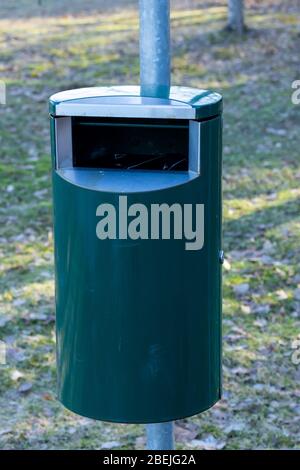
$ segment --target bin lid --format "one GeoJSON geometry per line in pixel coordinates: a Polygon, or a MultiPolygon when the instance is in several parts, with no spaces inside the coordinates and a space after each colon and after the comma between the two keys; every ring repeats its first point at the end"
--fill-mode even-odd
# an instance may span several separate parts
{"type": "Polygon", "coordinates": [[[76,116],[99,117],[143,118],[172,119],[204,119],[219,115],[222,111],[222,96],[218,93],[210,91],[186,87],[176,86],[170,88],[169,98],[154,98],[141,96],[139,86],[113,86],[111,87],[94,87],[69,90],[57,93],[50,97],[49,108],[50,114],[54,116],[76,116]]]}

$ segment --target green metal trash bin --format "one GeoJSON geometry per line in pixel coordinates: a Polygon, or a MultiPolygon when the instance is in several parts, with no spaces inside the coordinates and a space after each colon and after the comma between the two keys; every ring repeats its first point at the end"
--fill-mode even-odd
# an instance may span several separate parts
{"type": "Polygon", "coordinates": [[[71,90],[53,95],[50,100],[53,172],[58,387],[59,399],[69,409],[81,415],[101,420],[126,423],[149,423],[175,420],[193,415],[208,409],[221,397],[221,208],[222,98],[218,93],[172,86],[169,99],[141,97],[139,87],[112,87],[71,90]]]}

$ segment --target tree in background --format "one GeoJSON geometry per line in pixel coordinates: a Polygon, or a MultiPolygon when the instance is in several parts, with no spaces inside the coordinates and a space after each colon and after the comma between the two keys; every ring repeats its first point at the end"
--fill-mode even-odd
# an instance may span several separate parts
{"type": "Polygon", "coordinates": [[[227,29],[231,31],[238,32],[236,33],[241,34],[243,33],[245,29],[244,16],[244,1],[242,0],[228,0],[228,20],[227,29]]]}

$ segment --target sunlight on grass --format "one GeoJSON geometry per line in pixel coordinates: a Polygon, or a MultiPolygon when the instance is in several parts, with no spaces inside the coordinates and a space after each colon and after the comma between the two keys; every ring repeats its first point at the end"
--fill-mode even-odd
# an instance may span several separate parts
{"type": "Polygon", "coordinates": [[[31,284],[27,284],[22,288],[20,293],[22,297],[33,305],[38,303],[41,300],[52,299],[54,296],[54,285],[53,280],[48,280],[41,282],[32,282],[31,284]]]}
{"type": "Polygon", "coordinates": [[[300,25],[300,20],[299,16],[282,13],[276,13],[270,14],[266,13],[261,15],[255,14],[249,15],[247,22],[251,27],[258,26],[262,26],[272,28],[275,26],[279,27],[283,24],[292,26],[296,25],[300,25]]]}
{"type": "Polygon", "coordinates": [[[233,220],[238,219],[242,215],[246,215],[251,214],[258,210],[274,207],[274,208],[279,207],[284,203],[289,201],[293,201],[297,200],[300,196],[300,189],[293,189],[291,190],[287,190],[279,191],[274,199],[275,200],[268,200],[265,196],[259,197],[255,197],[251,199],[231,199],[224,203],[224,216],[226,219],[233,220]]]}

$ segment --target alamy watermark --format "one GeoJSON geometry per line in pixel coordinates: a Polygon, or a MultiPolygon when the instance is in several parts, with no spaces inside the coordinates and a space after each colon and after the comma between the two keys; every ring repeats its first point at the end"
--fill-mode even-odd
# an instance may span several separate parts
{"type": "Polygon", "coordinates": [[[6,365],[7,354],[7,350],[6,343],[4,341],[0,340],[0,365],[6,365]]]}
{"type": "Polygon", "coordinates": [[[4,81],[0,80],[0,105],[6,105],[6,85],[4,81]]]}
{"type": "Polygon", "coordinates": [[[169,240],[172,238],[176,240],[185,240],[185,250],[199,250],[203,248],[204,242],[204,204],[187,204],[173,203],[171,206],[165,203],[159,204],[150,204],[150,210],[145,204],[137,203],[128,206],[127,196],[119,196],[118,208],[109,203],[103,203],[98,206],[96,212],[96,216],[101,218],[96,227],[96,235],[101,240],[109,239],[114,240],[118,239],[123,240],[127,239],[136,240],[160,240],[158,239],[169,240]]]}
{"type": "Polygon", "coordinates": [[[292,89],[296,90],[292,93],[291,100],[294,105],[299,105],[300,103],[300,80],[295,80],[292,84],[292,89]]]}
{"type": "Polygon", "coordinates": [[[293,340],[291,343],[291,347],[293,350],[291,357],[292,363],[295,365],[299,365],[300,363],[300,337],[297,337],[299,338],[293,340]]]}

